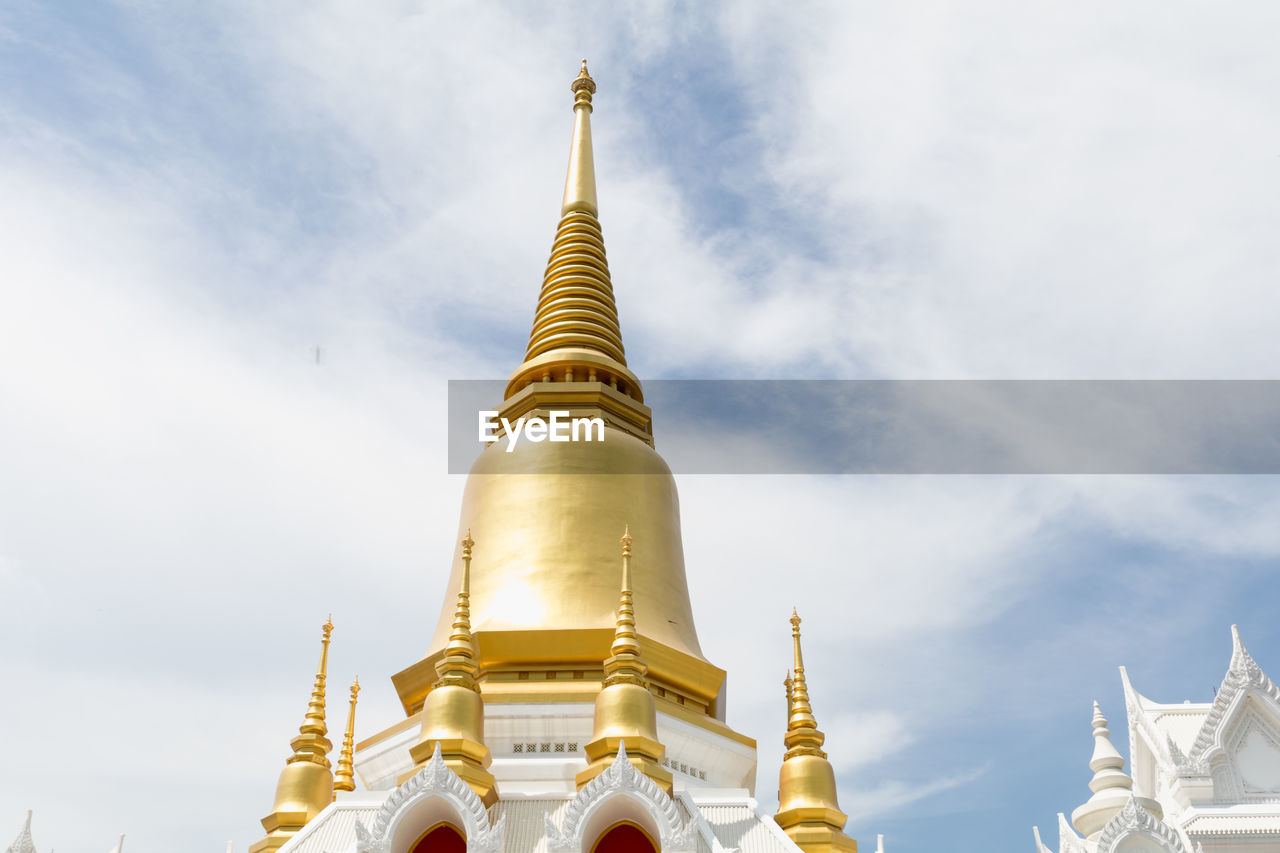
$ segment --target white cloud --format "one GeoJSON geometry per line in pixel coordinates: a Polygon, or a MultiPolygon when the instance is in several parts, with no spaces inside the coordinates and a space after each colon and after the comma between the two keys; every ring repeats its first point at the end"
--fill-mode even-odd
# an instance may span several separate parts
{"type": "MultiPolygon", "coordinates": [[[[604,227],[632,360],[647,375],[1104,376],[1257,376],[1274,363],[1275,169],[1269,28],[1229,16],[1074,7],[1049,19],[1018,5],[960,14],[937,7],[815,8],[808,14],[726,11],[714,22],[676,7],[581,21],[577,13],[332,4],[249,5],[178,19],[161,6],[127,12],[178,107],[126,60],[81,46],[61,53],[75,80],[119,114],[104,124],[4,100],[0,278],[0,536],[2,597],[23,603],[6,626],[2,681],[23,686],[13,764],[30,771],[0,784],[0,802],[30,801],[54,846],[90,846],[124,829],[139,846],[168,844],[189,821],[187,794],[166,784],[205,755],[210,839],[251,841],[309,689],[319,619],[336,610],[332,685],[363,675],[361,726],[382,726],[402,714],[386,676],[424,653],[453,539],[461,480],[443,476],[442,379],[504,375],[518,357],[554,226],[569,123],[567,79],[585,52],[601,85],[596,131],[604,227]],[[733,168],[761,215],[729,226],[693,195],[655,116],[629,95],[647,84],[634,68],[678,66],[726,37],[733,61],[725,78],[752,113],[741,121],[764,156],[733,168]],[[94,719],[93,755],[120,784],[85,806],[59,794],[94,719]]],[[[1175,550],[1192,562],[1275,559],[1275,485],[1269,481],[681,478],[690,584],[707,657],[730,671],[729,722],[761,741],[760,798],[768,803],[780,753],[790,605],[801,607],[814,706],[837,768],[899,780],[850,790],[845,803],[864,837],[871,818],[978,779],[962,758],[942,768],[917,751],[1007,684],[993,677],[988,630],[1058,581],[1077,534],[1175,550]]],[[[1085,668],[1126,641],[1108,621],[1116,606],[1074,590],[1052,624],[1003,641],[1013,663],[1041,648],[1085,668]]],[[[1212,621],[1216,604],[1167,597],[1140,614],[1152,635],[1192,613],[1212,621]]],[[[710,171],[721,151],[696,151],[692,163],[710,171]]],[[[1063,676],[1021,672],[1020,688],[1063,676]]]]}
{"type": "Polygon", "coordinates": [[[848,800],[847,812],[851,820],[865,824],[866,819],[895,812],[913,803],[962,786],[968,785],[982,778],[989,768],[982,766],[965,772],[936,778],[921,782],[906,782],[898,780],[889,780],[866,790],[854,790],[848,800]]]}

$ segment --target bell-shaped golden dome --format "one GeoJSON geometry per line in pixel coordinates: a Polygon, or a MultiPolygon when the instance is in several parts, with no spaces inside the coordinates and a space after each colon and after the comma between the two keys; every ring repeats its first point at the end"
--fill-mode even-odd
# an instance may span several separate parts
{"type": "MultiPolygon", "coordinates": [[[[484,699],[546,698],[551,693],[567,701],[590,700],[598,689],[613,633],[617,600],[615,533],[628,524],[637,540],[646,543],[633,565],[637,631],[655,694],[701,715],[722,718],[720,694],[725,674],[701,657],[686,581],[676,486],[668,466],[654,449],[650,417],[638,379],[627,369],[598,215],[590,132],[591,97],[596,88],[584,66],[573,84],[575,123],[561,219],[539,299],[525,360],[512,374],[499,413],[510,420],[562,410],[574,417],[600,417],[604,440],[557,442],[497,442],[483,451],[469,473],[458,530],[469,529],[485,547],[471,569],[471,613],[484,699]]],[[[462,579],[462,561],[454,562],[429,657],[393,677],[407,713],[422,706],[452,628],[454,600],[462,579]]]]}

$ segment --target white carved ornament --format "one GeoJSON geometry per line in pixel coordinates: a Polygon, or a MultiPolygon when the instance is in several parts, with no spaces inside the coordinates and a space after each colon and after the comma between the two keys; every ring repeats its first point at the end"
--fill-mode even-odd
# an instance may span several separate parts
{"type": "Polygon", "coordinates": [[[1245,648],[1237,627],[1233,626],[1233,655],[1228,669],[1214,703],[1209,712],[1192,747],[1189,757],[1191,762],[1201,762],[1207,765],[1223,751],[1226,725],[1236,713],[1227,713],[1239,707],[1241,700],[1251,692],[1270,702],[1274,708],[1280,709],[1280,690],[1264,673],[1245,648]]]}
{"type": "Polygon", "coordinates": [[[440,747],[437,743],[432,757],[422,770],[406,781],[390,794],[374,817],[371,826],[367,828],[360,821],[356,822],[356,853],[397,853],[389,848],[399,823],[423,801],[434,797],[443,799],[461,819],[469,853],[501,853],[505,815],[491,826],[483,802],[470,786],[448,767],[442,757],[440,747]]]}
{"type": "Polygon", "coordinates": [[[1166,735],[1167,746],[1174,772],[1179,776],[1185,777],[1190,776],[1209,776],[1209,769],[1206,762],[1199,759],[1193,760],[1183,752],[1172,738],[1166,735]]]}
{"type": "Polygon", "coordinates": [[[1085,847],[1083,842],[1076,834],[1074,829],[1063,814],[1059,812],[1059,843],[1060,853],[1085,853],[1085,847]]]}
{"type": "Polygon", "coordinates": [[[1097,853],[1113,853],[1122,841],[1134,835],[1139,835],[1151,839],[1169,853],[1186,853],[1186,849],[1175,831],[1169,826],[1138,804],[1135,798],[1131,796],[1119,813],[1114,816],[1101,831],[1098,842],[1097,853]]]}
{"type": "Polygon", "coordinates": [[[585,785],[568,805],[561,826],[557,826],[548,814],[544,819],[549,851],[556,853],[579,853],[583,848],[583,835],[590,817],[602,805],[615,797],[627,797],[639,804],[658,826],[660,847],[663,853],[692,853],[696,848],[696,820],[682,823],[673,800],[650,778],[636,769],[626,757],[625,744],[620,742],[618,754],[611,765],[585,785]]]}
{"type": "Polygon", "coordinates": [[[1156,729],[1142,706],[1142,699],[1130,682],[1126,669],[1122,666],[1120,670],[1125,699],[1132,767],[1137,768],[1137,748],[1140,741],[1146,744],[1156,761],[1158,772],[1167,767],[1176,769],[1179,760],[1169,746],[1177,747],[1166,736],[1156,729]]]}
{"type": "Polygon", "coordinates": [[[32,839],[30,827],[32,814],[29,810],[22,829],[16,840],[8,848],[6,853],[37,853],[32,839]]]}

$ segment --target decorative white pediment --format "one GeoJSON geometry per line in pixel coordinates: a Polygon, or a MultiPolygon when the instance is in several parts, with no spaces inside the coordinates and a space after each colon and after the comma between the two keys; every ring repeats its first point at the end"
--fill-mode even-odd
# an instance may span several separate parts
{"type": "Polygon", "coordinates": [[[422,770],[406,781],[388,796],[368,827],[356,821],[356,853],[405,853],[393,847],[401,834],[412,837],[400,840],[407,845],[427,829],[443,820],[455,824],[466,840],[468,853],[500,853],[503,845],[504,816],[491,826],[485,806],[474,790],[444,763],[438,743],[431,758],[422,770]]]}
{"type": "Polygon", "coordinates": [[[608,827],[622,820],[630,820],[648,830],[658,840],[662,853],[693,853],[696,848],[697,819],[683,823],[673,800],[650,778],[635,768],[627,758],[624,743],[620,743],[618,753],[611,765],[585,785],[568,805],[559,827],[548,814],[544,820],[549,852],[558,853],[582,853],[608,827]]]}
{"type": "Polygon", "coordinates": [[[1229,667],[1213,704],[1199,732],[1188,757],[1191,762],[1201,762],[1207,766],[1226,753],[1227,735],[1250,697],[1256,698],[1259,703],[1267,705],[1276,713],[1280,715],[1280,690],[1264,673],[1245,648],[1237,626],[1232,625],[1233,653],[1229,667]]]}
{"type": "Polygon", "coordinates": [[[1116,853],[1128,840],[1138,837],[1149,840],[1165,853],[1186,853],[1186,849],[1176,831],[1145,809],[1131,796],[1123,808],[1108,822],[1099,835],[1097,853],[1116,853]]]}

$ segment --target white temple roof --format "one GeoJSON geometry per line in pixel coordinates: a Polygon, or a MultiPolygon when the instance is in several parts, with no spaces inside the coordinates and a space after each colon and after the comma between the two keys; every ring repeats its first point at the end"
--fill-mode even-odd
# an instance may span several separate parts
{"type": "Polygon", "coordinates": [[[1170,739],[1185,753],[1190,751],[1207,717],[1210,705],[1206,703],[1200,704],[1156,705],[1152,702],[1153,707],[1143,708],[1144,712],[1155,729],[1170,739]]]}
{"type": "MultiPolygon", "coordinates": [[[[700,832],[697,845],[698,853],[714,853],[736,849],[742,853],[796,853],[797,849],[769,816],[759,813],[757,802],[744,791],[731,798],[718,791],[712,802],[699,803],[689,792],[675,799],[682,816],[689,817],[689,802],[693,803],[711,835],[710,841],[700,832]]],[[[281,853],[343,853],[351,849],[356,839],[356,821],[369,827],[388,791],[342,798],[326,809],[282,849],[281,853]]],[[[507,853],[548,853],[545,817],[560,823],[572,798],[565,796],[550,798],[514,798],[500,801],[488,810],[490,821],[495,824],[505,817],[502,852],[507,853]]]]}
{"type": "Polygon", "coordinates": [[[698,811],[710,827],[719,843],[726,848],[737,848],[743,853],[794,853],[795,847],[772,819],[759,815],[753,799],[736,803],[698,804],[698,811]]]}

